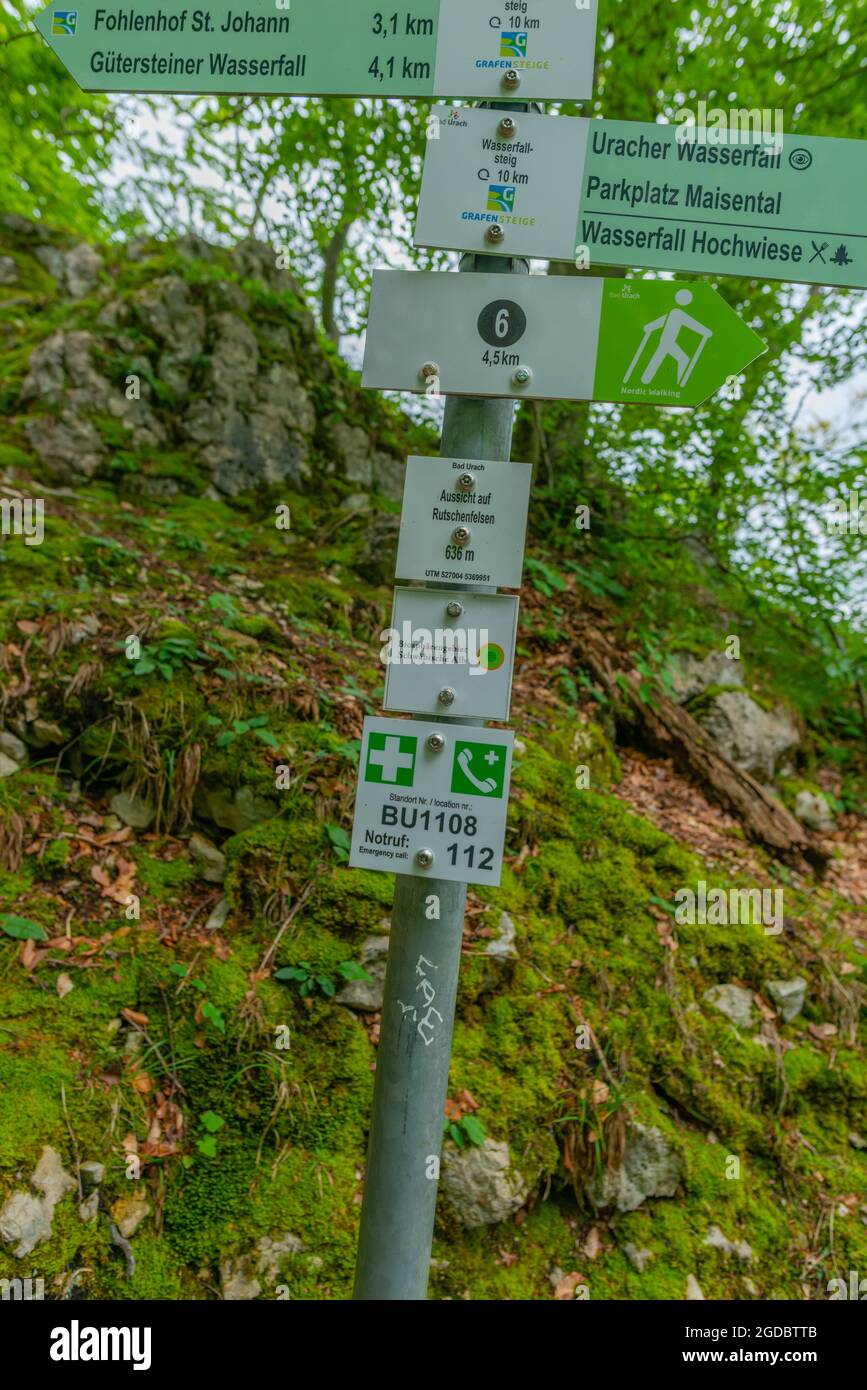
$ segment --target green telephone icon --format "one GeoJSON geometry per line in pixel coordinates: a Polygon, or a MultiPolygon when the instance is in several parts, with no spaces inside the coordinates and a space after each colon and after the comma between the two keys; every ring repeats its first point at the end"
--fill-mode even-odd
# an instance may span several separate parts
{"type": "Polygon", "coordinates": [[[505,746],[496,744],[462,742],[456,744],[452,776],[451,792],[499,798],[503,796],[507,758],[505,746]]]}

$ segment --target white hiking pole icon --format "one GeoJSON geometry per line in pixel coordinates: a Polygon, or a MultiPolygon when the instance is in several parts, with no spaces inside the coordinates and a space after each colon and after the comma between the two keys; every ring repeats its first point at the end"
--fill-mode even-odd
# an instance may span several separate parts
{"type": "MultiPolygon", "coordinates": [[[[682,387],[687,383],[706,344],[713,335],[712,331],[679,308],[647,324],[644,329],[644,336],[624,378],[624,384],[628,382],[642,356],[652,333],[661,329],[660,343],[641,377],[642,384],[647,385],[652,382],[663,363],[670,357],[677,363],[677,383],[682,387]],[[677,343],[680,330],[685,327],[698,334],[701,339],[692,357],[677,343]]],[[[685,306],[692,302],[693,294],[688,290],[683,289],[676,292],[675,300],[678,305],[685,306]]]]}

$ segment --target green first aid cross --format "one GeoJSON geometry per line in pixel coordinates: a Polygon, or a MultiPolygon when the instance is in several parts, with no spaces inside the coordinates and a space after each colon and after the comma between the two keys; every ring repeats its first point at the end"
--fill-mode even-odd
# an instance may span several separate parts
{"type": "Polygon", "coordinates": [[[418,740],[414,737],[372,732],[369,738],[364,777],[365,782],[413,787],[418,740]]]}

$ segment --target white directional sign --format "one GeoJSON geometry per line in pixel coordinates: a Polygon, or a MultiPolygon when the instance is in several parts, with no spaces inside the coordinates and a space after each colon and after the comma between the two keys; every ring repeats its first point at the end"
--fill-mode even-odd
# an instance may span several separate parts
{"type": "Polygon", "coordinates": [[[431,385],[444,394],[643,403],[682,407],[699,405],[766,349],[763,343],[710,285],[675,281],[484,274],[375,271],[362,379],[367,388],[429,392],[431,385]]]}
{"type": "Polygon", "coordinates": [[[520,588],[532,468],[529,464],[459,459],[411,457],[407,463],[396,572],[399,579],[520,588]]]}
{"type": "Polygon", "coordinates": [[[380,0],[216,0],[200,8],[170,5],[158,0],[80,0],[74,8],[53,3],[36,18],[36,27],[83,90],[188,93],[242,93],[399,96],[418,98],[462,96],[493,98],[512,95],[533,99],[584,99],[592,95],[598,0],[412,0],[393,11],[380,0]]]}
{"type": "MultiPolygon", "coordinates": [[[[736,127],[725,131],[681,124],[669,125],[515,113],[512,117],[491,109],[435,107],[432,114],[415,236],[416,245],[573,261],[583,270],[598,265],[616,265],[849,286],[867,286],[867,141],[804,136],[736,127]]],[[[761,112],[733,112],[735,116],[759,118],[761,112]]]]}
{"type": "Polygon", "coordinates": [[[366,717],[364,727],[349,866],[423,877],[496,886],[500,883],[514,734],[506,731],[451,724],[366,717]]]}
{"type": "Polygon", "coordinates": [[[396,711],[501,720],[508,720],[519,601],[515,596],[456,591],[441,591],[417,588],[395,589],[392,627],[381,653],[387,663],[384,708],[396,711]]]}

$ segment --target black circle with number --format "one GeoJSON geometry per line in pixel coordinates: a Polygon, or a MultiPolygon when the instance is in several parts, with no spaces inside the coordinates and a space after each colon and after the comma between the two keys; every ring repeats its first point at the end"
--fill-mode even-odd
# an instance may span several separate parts
{"type": "Polygon", "coordinates": [[[508,300],[498,300],[487,305],[482,311],[478,320],[478,331],[483,340],[494,347],[508,347],[519,341],[524,335],[527,325],[526,314],[519,304],[508,300]]]}

